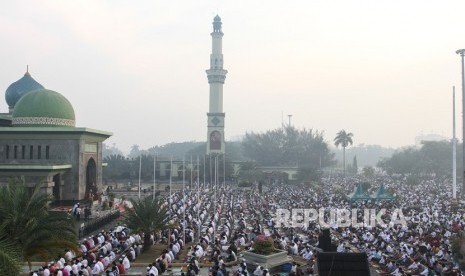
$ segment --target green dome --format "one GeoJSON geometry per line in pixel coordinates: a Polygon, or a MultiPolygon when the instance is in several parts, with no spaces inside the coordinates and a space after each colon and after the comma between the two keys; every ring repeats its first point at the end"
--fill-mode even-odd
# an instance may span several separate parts
{"type": "Polygon", "coordinates": [[[45,89],[40,89],[25,95],[17,102],[12,117],[12,126],[31,127],[75,127],[75,115],[74,110],[71,104],[64,96],[57,92],[45,89]]]}
{"type": "Polygon", "coordinates": [[[27,71],[22,78],[15,82],[10,85],[7,89],[5,93],[5,98],[8,105],[10,109],[14,108],[14,107],[21,97],[31,91],[45,88],[41,84],[34,80],[27,71]]]}

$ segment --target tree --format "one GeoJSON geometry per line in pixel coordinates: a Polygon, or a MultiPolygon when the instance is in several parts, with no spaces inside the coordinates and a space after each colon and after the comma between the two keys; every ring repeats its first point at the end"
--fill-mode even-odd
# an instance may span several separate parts
{"type": "Polygon", "coordinates": [[[381,168],[389,174],[417,174],[420,170],[419,161],[421,160],[421,156],[419,152],[416,148],[412,147],[408,147],[396,152],[389,158],[385,158],[378,162],[377,166],[381,168]]]}
{"type": "Polygon", "coordinates": [[[152,233],[162,230],[167,229],[171,226],[168,222],[169,222],[169,208],[167,205],[163,205],[157,200],[152,200],[152,197],[145,197],[144,199],[138,200],[131,199],[132,208],[125,207],[126,211],[125,218],[127,226],[131,229],[137,232],[144,232],[144,251],[148,250],[151,246],[150,237],[152,233]]]}
{"type": "Polygon", "coordinates": [[[246,157],[255,161],[261,166],[300,166],[316,168],[323,168],[332,164],[334,155],[330,151],[328,145],[324,140],[323,133],[312,129],[297,129],[291,126],[287,126],[262,133],[246,133],[242,143],[243,152],[246,157]]]}
{"type": "Polygon", "coordinates": [[[175,159],[181,159],[190,155],[197,156],[201,156],[205,154],[206,150],[206,146],[205,142],[188,141],[190,142],[174,142],[170,143],[160,146],[156,146],[152,147],[147,150],[149,154],[160,156],[171,157],[175,159]]]}
{"type": "Polygon", "coordinates": [[[317,182],[321,180],[322,173],[321,170],[316,169],[316,168],[300,166],[298,169],[297,175],[297,179],[302,182],[317,182]]]}
{"type": "Polygon", "coordinates": [[[5,244],[5,240],[12,243],[6,245],[18,248],[21,260],[28,262],[29,266],[32,259],[38,259],[45,262],[57,255],[63,252],[66,248],[77,252],[78,248],[76,244],[76,234],[73,220],[67,213],[48,211],[49,204],[54,198],[50,195],[40,194],[41,183],[37,184],[31,189],[26,187],[24,177],[20,180],[13,180],[7,185],[0,189],[0,238],[0,244],[5,244]]]}
{"type": "Polygon", "coordinates": [[[102,143],[102,157],[105,158],[112,155],[123,155],[122,151],[116,147],[116,144],[114,143],[110,146],[105,143],[102,143]]]}
{"type": "Polygon", "coordinates": [[[337,148],[340,144],[342,146],[343,150],[343,162],[344,176],[346,172],[345,161],[345,151],[346,147],[353,144],[353,139],[352,141],[353,134],[349,132],[348,134],[345,130],[342,130],[338,132],[334,140],[334,143],[337,148]]]}
{"type": "MultiPolygon", "coordinates": [[[[141,179],[145,181],[148,181],[153,180],[154,168],[154,160],[155,156],[153,155],[148,155],[143,153],[141,156],[141,179]]],[[[137,174],[138,176],[139,164],[139,157],[133,161],[137,164],[134,166],[137,170],[137,174]]],[[[160,170],[159,169],[160,164],[156,162],[155,161],[156,170],[160,170]]]]}
{"type": "MultiPolygon", "coordinates": [[[[423,141],[420,149],[413,147],[407,147],[395,152],[390,158],[385,158],[378,162],[378,167],[382,168],[387,174],[411,174],[418,175],[427,174],[439,176],[451,176],[451,171],[452,163],[451,152],[452,146],[450,141],[423,141]]],[[[461,160],[462,153],[459,146],[457,146],[457,160],[461,160]]],[[[457,167],[458,176],[461,177],[460,171],[462,166],[461,162],[458,162],[457,167]]]]}
{"type": "Polygon", "coordinates": [[[128,156],[128,158],[133,159],[135,159],[139,157],[141,153],[139,145],[135,144],[131,146],[131,148],[130,152],[128,156]]]}
{"type": "Polygon", "coordinates": [[[367,166],[363,168],[363,175],[367,178],[371,178],[373,177],[375,173],[375,169],[374,168],[370,166],[367,166]]]}
{"type": "Polygon", "coordinates": [[[242,164],[241,163],[240,168],[238,174],[239,181],[252,183],[257,182],[263,179],[264,177],[263,171],[257,168],[257,164],[253,162],[246,162],[242,164]]]}
{"type": "Polygon", "coordinates": [[[111,155],[104,158],[104,162],[107,163],[107,168],[106,166],[103,170],[103,178],[106,179],[116,180],[117,179],[129,178],[130,173],[129,170],[130,167],[129,162],[131,161],[127,160],[124,156],[117,154],[119,155],[111,155]]]}
{"type": "Polygon", "coordinates": [[[0,237],[0,275],[19,275],[21,270],[20,268],[21,262],[20,251],[17,245],[16,245],[6,237],[0,237]]]}
{"type": "Polygon", "coordinates": [[[358,172],[358,167],[357,156],[354,156],[352,166],[352,172],[353,174],[357,174],[358,172]]]}
{"type": "MultiPolygon", "coordinates": [[[[391,157],[395,150],[396,149],[383,147],[379,145],[372,145],[358,144],[357,146],[353,145],[349,148],[346,149],[346,159],[353,158],[353,156],[357,156],[357,164],[359,168],[367,166],[376,166],[379,161],[383,158],[387,158],[391,157]]],[[[340,156],[341,161],[342,159],[342,147],[340,151],[336,152],[336,157],[340,156]]]]}

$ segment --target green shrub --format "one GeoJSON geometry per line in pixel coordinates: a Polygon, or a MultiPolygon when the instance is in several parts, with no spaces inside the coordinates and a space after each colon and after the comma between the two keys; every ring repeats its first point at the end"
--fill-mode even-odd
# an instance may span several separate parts
{"type": "Polygon", "coordinates": [[[264,255],[268,255],[275,252],[274,243],[273,244],[273,239],[264,235],[259,235],[255,237],[253,245],[253,252],[259,254],[264,255]]]}

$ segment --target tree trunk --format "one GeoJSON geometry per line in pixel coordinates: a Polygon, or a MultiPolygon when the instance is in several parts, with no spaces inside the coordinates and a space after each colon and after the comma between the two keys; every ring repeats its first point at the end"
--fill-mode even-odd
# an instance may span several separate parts
{"type": "Polygon", "coordinates": [[[150,248],[152,244],[151,240],[150,239],[150,235],[151,237],[150,233],[144,233],[144,242],[143,251],[145,252],[150,249],[150,248]]]}
{"type": "Polygon", "coordinates": [[[343,147],[343,165],[344,177],[346,175],[346,171],[345,160],[345,147],[343,147]]]}

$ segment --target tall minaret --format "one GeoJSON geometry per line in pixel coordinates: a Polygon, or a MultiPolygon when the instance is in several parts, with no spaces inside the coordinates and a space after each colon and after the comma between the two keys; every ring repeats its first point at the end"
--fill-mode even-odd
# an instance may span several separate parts
{"type": "Polygon", "coordinates": [[[228,71],[223,69],[222,39],[223,35],[221,28],[222,23],[220,17],[216,15],[213,22],[213,32],[211,33],[212,39],[212,53],[210,56],[210,69],[206,70],[208,81],[210,86],[209,105],[209,111],[207,114],[208,121],[207,138],[207,148],[206,150],[207,154],[224,154],[225,150],[224,128],[225,124],[225,114],[223,111],[223,85],[228,71]]]}

